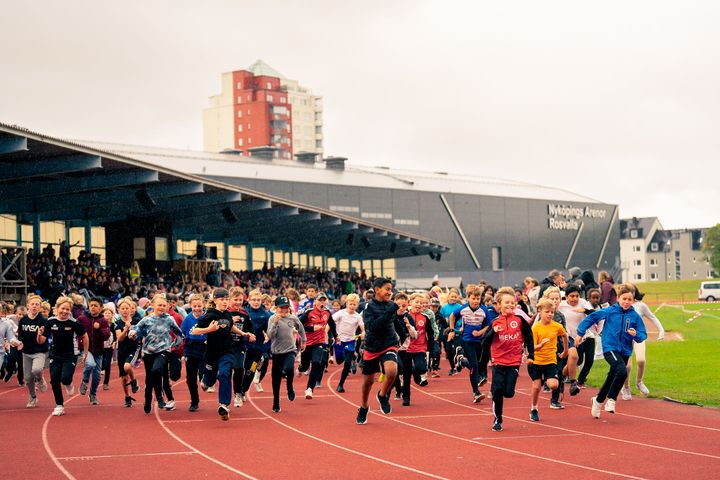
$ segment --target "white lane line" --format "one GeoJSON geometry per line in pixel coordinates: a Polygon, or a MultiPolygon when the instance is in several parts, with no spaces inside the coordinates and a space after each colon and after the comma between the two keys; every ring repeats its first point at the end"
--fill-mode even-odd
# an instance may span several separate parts
{"type": "MultiPolygon", "coordinates": [[[[175,420],[165,420],[164,423],[169,424],[189,423],[204,422],[209,422],[211,421],[215,423],[217,422],[217,418],[212,419],[206,418],[201,419],[197,419],[175,420]]],[[[267,420],[267,417],[248,417],[246,418],[230,418],[230,421],[241,421],[262,420],[267,420]]]]}
{"type": "Polygon", "coordinates": [[[491,440],[514,439],[518,439],[541,438],[546,438],[550,437],[553,438],[560,437],[579,436],[582,434],[573,434],[569,433],[567,434],[533,435],[528,435],[510,436],[500,435],[488,437],[474,437],[473,440],[491,440]]]}
{"type": "MultiPolygon", "coordinates": [[[[181,444],[195,453],[212,462],[230,471],[250,480],[258,480],[258,479],[229,465],[224,463],[217,459],[203,452],[182,439],[168,428],[158,414],[158,408],[154,407],[154,415],[158,423],[165,431],[169,435],[181,444]]],[[[184,383],[184,379],[173,384],[174,386],[179,384],[184,383]]]]}
{"type": "MultiPolygon", "coordinates": [[[[464,442],[483,446],[502,451],[516,454],[549,462],[561,464],[567,466],[583,469],[610,475],[639,480],[647,480],[640,477],[604,470],[575,463],[566,462],[561,460],[549,458],[503,447],[442,432],[419,426],[411,423],[405,422],[396,418],[372,412],[375,416],[414,428],[441,436],[458,440],[464,442]]],[[[336,397],[349,404],[357,407],[357,405],[336,393],[336,397]]],[[[327,379],[328,388],[330,386],[330,380],[337,372],[330,374],[327,379]]],[[[447,402],[459,405],[467,406],[438,397],[437,398],[447,402]]]]}
{"type": "MultiPolygon", "coordinates": [[[[571,433],[578,433],[587,436],[618,442],[640,446],[690,455],[716,459],[720,460],[720,456],[678,449],[640,442],[586,432],[566,428],[547,424],[534,422],[520,418],[505,415],[502,417],[512,419],[521,422],[571,433]]],[[[442,401],[460,406],[464,408],[474,408],[432,394],[416,387],[411,388],[424,394],[438,399],[442,401]]]]}
{"type": "Polygon", "coordinates": [[[167,452],[147,453],[125,454],[107,455],[85,456],[63,457],[58,457],[57,456],[58,460],[69,461],[80,461],[101,459],[114,458],[143,457],[151,456],[180,455],[194,455],[196,452],[188,451],[180,451],[178,452],[167,452]]]}
{"type": "Polygon", "coordinates": [[[25,388],[24,386],[19,386],[3,392],[0,392],[0,396],[10,393],[15,392],[22,389],[26,389],[25,388]]]}
{"type": "Polygon", "coordinates": [[[324,444],[341,450],[359,456],[421,475],[441,480],[450,480],[445,477],[438,476],[431,473],[419,470],[411,467],[396,463],[355,450],[347,448],[337,444],[307,433],[293,427],[271,416],[261,409],[253,400],[252,396],[248,394],[248,399],[256,410],[274,422],[294,432],[306,437],[324,444]]]}

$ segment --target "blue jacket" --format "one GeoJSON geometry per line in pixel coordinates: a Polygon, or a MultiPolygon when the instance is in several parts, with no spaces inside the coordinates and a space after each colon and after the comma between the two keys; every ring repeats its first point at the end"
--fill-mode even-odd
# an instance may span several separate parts
{"type": "Polygon", "coordinates": [[[619,352],[624,356],[631,356],[633,349],[633,341],[639,343],[647,339],[647,335],[643,320],[639,314],[631,307],[627,310],[623,310],[618,302],[606,308],[594,312],[587,316],[580,324],[577,329],[577,335],[583,337],[589,327],[600,322],[601,320],[605,320],[601,335],[603,352],[619,352]],[[636,335],[634,338],[626,332],[630,328],[636,329],[636,335]]]}

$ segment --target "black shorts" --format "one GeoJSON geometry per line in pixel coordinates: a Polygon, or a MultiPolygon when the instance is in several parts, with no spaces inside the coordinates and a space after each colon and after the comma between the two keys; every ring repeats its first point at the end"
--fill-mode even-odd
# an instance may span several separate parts
{"type": "Polygon", "coordinates": [[[516,383],[518,378],[520,366],[513,366],[493,365],[492,370],[492,374],[491,391],[493,396],[500,395],[506,398],[511,398],[514,396],[516,383]]]}
{"type": "Polygon", "coordinates": [[[396,351],[390,350],[375,358],[371,360],[361,359],[361,368],[362,374],[367,375],[372,375],[379,372],[384,371],[382,366],[385,362],[390,361],[398,364],[398,356],[396,351]]]}
{"type": "Polygon", "coordinates": [[[546,381],[549,379],[554,379],[559,380],[558,372],[558,368],[557,364],[548,364],[544,365],[530,364],[527,367],[528,373],[530,377],[533,381],[537,380],[546,381]]]}
{"type": "Polygon", "coordinates": [[[141,352],[141,348],[139,346],[135,351],[122,350],[118,350],[117,363],[120,378],[121,377],[128,376],[124,368],[126,363],[133,365],[140,357],[141,352]]]}

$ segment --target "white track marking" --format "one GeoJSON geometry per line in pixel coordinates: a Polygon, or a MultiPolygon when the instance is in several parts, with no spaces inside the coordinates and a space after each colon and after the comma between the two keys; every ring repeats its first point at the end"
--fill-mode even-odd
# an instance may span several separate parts
{"type": "Polygon", "coordinates": [[[391,466],[425,476],[441,480],[449,480],[445,477],[442,477],[437,475],[393,462],[377,457],[354,450],[345,447],[304,432],[283,422],[261,410],[259,406],[254,402],[252,396],[248,394],[248,399],[255,409],[272,421],[296,433],[324,444],[341,450],[350,453],[391,466]]]}
{"type": "Polygon", "coordinates": [[[168,452],[146,453],[126,454],[108,455],[86,456],[82,456],[58,457],[57,456],[58,460],[69,461],[81,461],[101,459],[116,458],[139,457],[154,456],[177,455],[194,455],[196,452],[188,451],[181,451],[179,452],[168,452]]]}
{"type": "Polygon", "coordinates": [[[562,437],[575,436],[579,436],[582,434],[573,434],[570,433],[566,434],[544,435],[530,435],[510,436],[500,435],[488,437],[474,437],[473,440],[491,440],[514,439],[518,439],[541,438],[551,438],[562,437]]]}
{"type": "Polygon", "coordinates": [[[24,386],[19,386],[17,387],[16,387],[6,391],[0,393],[0,396],[10,393],[15,392],[22,389],[26,389],[25,388],[24,386]]]}

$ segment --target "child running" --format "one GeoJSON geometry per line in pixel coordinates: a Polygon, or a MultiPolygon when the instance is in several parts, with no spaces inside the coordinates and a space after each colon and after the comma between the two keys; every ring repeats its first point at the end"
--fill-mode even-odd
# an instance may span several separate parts
{"type": "Polygon", "coordinates": [[[568,344],[567,333],[561,324],[553,320],[554,310],[553,302],[544,298],[537,303],[537,309],[539,316],[539,321],[535,322],[532,328],[534,347],[534,363],[528,363],[528,373],[532,381],[532,398],[530,414],[530,421],[539,422],[538,401],[543,382],[552,390],[559,388],[559,374],[557,364],[557,339],[561,338],[564,346],[563,353],[559,356],[564,359],[568,354],[568,344]]]}
{"type": "MultiPolygon", "coordinates": [[[[128,336],[133,340],[142,340],[143,361],[146,375],[145,386],[144,413],[149,414],[152,408],[152,395],[154,390],[158,403],[158,408],[165,409],[167,405],[162,402],[163,376],[168,367],[168,358],[171,348],[182,342],[183,334],[173,318],[167,313],[168,303],[163,294],[156,294],[151,301],[152,313],[140,321],[137,325],[131,326],[128,336]],[[175,334],[174,340],[170,332],[175,334]]],[[[175,403],[169,386],[165,390],[168,395],[168,401],[175,403]]]]}
{"type": "Polygon", "coordinates": [[[140,318],[137,312],[137,306],[133,300],[129,297],[123,297],[118,304],[118,310],[120,314],[120,318],[115,321],[113,328],[116,335],[118,344],[117,351],[117,360],[120,377],[122,381],[123,389],[125,396],[125,407],[130,408],[135,400],[129,393],[136,393],[139,389],[138,383],[135,377],[133,365],[138,359],[140,352],[140,347],[137,341],[129,338],[130,328],[140,322],[140,318]]]}
{"type": "Polygon", "coordinates": [[[495,419],[491,430],[499,432],[503,430],[503,404],[504,398],[512,398],[515,393],[515,388],[523,353],[523,343],[527,349],[527,362],[530,366],[534,361],[534,350],[533,335],[530,327],[524,320],[513,313],[515,308],[515,295],[504,292],[499,292],[496,298],[500,309],[500,315],[493,321],[491,329],[485,339],[485,345],[490,345],[492,362],[492,376],[491,391],[493,403],[493,410],[495,419]]]}
{"type": "Polygon", "coordinates": [[[295,393],[293,387],[294,365],[297,352],[296,335],[301,337],[300,350],[304,352],[306,343],[306,335],[302,324],[296,316],[290,313],[290,300],[284,296],[280,296],[275,299],[276,313],[270,318],[267,333],[268,339],[271,343],[272,363],[271,379],[273,394],[273,401],[272,410],[276,413],[280,413],[279,393],[283,375],[286,379],[288,400],[292,402],[295,398],[295,393]]]}
{"type": "Polygon", "coordinates": [[[335,312],[332,316],[335,326],[335,331],[336,341],[334,347],[336,360],[338,364],[343,363],[343,368],[339,383],[336,390],[341,393],[345,392],[344,388],[344,384],[351,370],[355,359],[356,337],[356,332],[359,327],[361,332],[359,336],[360,339],[364,338],[365,333],[365,329],[361,314],[356,311],[359,305],[359,296],[353,293],[347,296],[346,301],[346,308],[335,312]]]}
{"type": "Polygon", "coordinates": [[[602,339],[603,354],[610,367],[605,381],[591,403],[591,415],[595,418],[600,418],[602,404],[605,402],[604,411],[615,414],[616,400],[627,376],[626,365],[633,351],[633,343],[646,341],[647,335],[642,318],[633,308],[635,289],[628,285],[617,286],[617,303],[589,315],[578,325],[576,343],[580,344],[587,329],[601,321],[605,321],[603,328],[602,339]]]}
{"type": "Polygon", "coordinates": [[[50,351],[50,378],[56,406],[52,413],[53,417],[64,415],[64,400],[61,385],[64,385],[68,395],[72,395],[74,391],[72,383],[79,352],[77,339],[82,338],[84,347],[81,361],[84,362],[88,354],[88,336],[84,328],[70,316],[73,305],[73,299],[66,297],[60,297],[55,304],[56,315],[47,320],[44,326],[37,331],[37,343],[43,345],[51,336],[52,344],[50,351]]]}
{"type": "Polygon", "coordinates": [[[196,326],[198,321],[204,314],[204,297],[200,294],[192,294],[189,299],[191,309],[191,313],[186,316],[181,325],[181,329],[186,339],[183,351],[185,359],[186,371],[186,381],[191,399],[188,411],[193,413],[199,409],[199,404],[198,379],[203,376],[204,369],[203,364],[205,359],[207,335],[195,335],[191,333],[192,329],[196,326]]]}
{"type": "MultiPolygon", "coordinates": [[[[33,408],[37,406],[36,384],[41,393],[47,391],[47,384],[43,376],[43,372],[48,354],[48,345],[44,343],[40,344],[36,341],[38,330],[45,325],[47,318],[41,314],[41,297],[35,294],[29,294],[27,298],[27,313],[18,321],[18,338],[17,351],[22,353],[23,373],[24,381],[27,386],[29,397],[26,408],[33,408]]],[[[18,379],[22,375],[18,373],[18,379]]]]}

